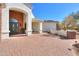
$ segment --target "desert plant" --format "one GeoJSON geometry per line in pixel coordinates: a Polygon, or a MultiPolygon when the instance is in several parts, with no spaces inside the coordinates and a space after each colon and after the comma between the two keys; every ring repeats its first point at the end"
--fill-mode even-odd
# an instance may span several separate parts
{"type": "Polygon", "coordinates": [[[25,33],[25,28],[21,28],[21,32],[24,33],[25,33]]]}
{"type": "Polygon", "coordinates": [[[74,29],[72,30],[78,30],[78,27],[76,26],[72,28],[74,29]]]}

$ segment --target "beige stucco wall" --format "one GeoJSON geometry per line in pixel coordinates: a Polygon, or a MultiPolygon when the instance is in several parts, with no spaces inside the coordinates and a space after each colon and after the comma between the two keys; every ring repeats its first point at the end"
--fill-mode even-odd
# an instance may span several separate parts
{"type": "Polygon", "coordinates": [[[56,23],[54,22],[43,22],[43,31],[55,30],[56,30],[56,23]]]}
{"type": "Polygon", "coordinates": [[[37,19],[33,18],[32,21],[32,31],[35,32],[42,33],[42,21],[41,21],[37,19]]]}
{"type": "Polygon", "coordinates": [[[38,32],[39,30],[39,23],[37,22],[32,22],[32,31],[34,32],[38,32]]]}
{"type": "MultiPolygon", "coordinates": [[[[22,3],[25,5],[32,10],[32,3],[22,3]]],[[[31,16],[32,14],[32,18],[35,18],[32,12],[31,16]]]]}

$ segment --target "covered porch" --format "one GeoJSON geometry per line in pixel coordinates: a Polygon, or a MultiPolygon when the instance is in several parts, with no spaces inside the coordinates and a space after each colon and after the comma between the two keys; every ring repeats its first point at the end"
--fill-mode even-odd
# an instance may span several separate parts
{"type": "MultiPolygon", "coordinates": [[[[23,18],[21,20],[23,21],[22,23],[19,21],[20,24],[18,24],[19,26],[19,30],[16,30],[20,32],[20,29],[24,28],[23,27],[23,25],[25,28],[26,27],[25,32],[26,35],[29,36],[32,34],[32,16],[31,18],[32,14],[31,9],[26,6],[25,5],[20,3],[20,4],[15,3],[11,3],[11,4],[6,3],[6,4],[1,4],[2,7],[4,5],[4,7],[0,8],[1,12],[0,10],[1,14],[0,12],[1,18],[0,23],[1,21],[0,26],[0,35],[1,37],[0,38],[3,39],[9,39],[10,34],[9,36],[9,34],[11,30],[10,29],[10,24],[11,26],[10,21],[12,18],[19,20],[20,20],[19,18],[23,18]],[[13,12],[11,11],[15,12],[13,11],[18,12],[24,13],[22,14],[25,16],[21,17],[17,16],[19,17],[17,18],[15,14],[13,18],[13,14],[12,17],[10,13],[13,12]],[[25,26],[24,25],[23,23],[25,22],[26,24],[26,26],[25,26]]],[[[14,25],[13,26],[14,28],[14,25]]]]}

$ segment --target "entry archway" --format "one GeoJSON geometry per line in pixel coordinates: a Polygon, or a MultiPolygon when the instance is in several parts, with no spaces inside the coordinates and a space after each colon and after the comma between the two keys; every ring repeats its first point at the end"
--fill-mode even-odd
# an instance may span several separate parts
{"type": "MultiPolygon", "coordinates": [[[[15,34],[25,34],[25,30],[26,30],[25,23],[27,22],[27,19],[23,17],[28,15],[27,15],[20,11],[17,11],[17,10],[12,10],[13,9],[9,10],[9,21],[13,22],[11,23],[9,22],[9,29],[10,29],[10,24],[14,23],[13,25],[15,24],[16,29],[19,31],[15,31],[15,34]],[[18,25],[18,28],[17,28],[18,25]],[[17,21],[17,22],[16,22],[17,21]],[[15,22],[15,23],[14,22],[15,22]]],[[[11,32],[10,33],[11,33],[11,32]]]]}
{"type": "Polygon", "coordinates": [[[26,27],[27,31],[26,29],[26,35],[28,36],[32,34],[32,21],[31,12],[30,8],[29,8],[23,4],[19,3],[21,4],[14,3],[10,3],[12,4],[6,4],[6,6],[3,10],[2,8],[2,32],[1,36],[2,34],[2,39],[6,39],[9,38],[9,31],[10,33],[9,28],[9,10],[15,10],[21,12],[23,12],[25,14],[24,17],[26,23],[26,27]],[[6,25],[6,26],[5,27],[5,25],[6,25]],[[5,29],[6,29],[6,30],[5,31],[5,29]]]}

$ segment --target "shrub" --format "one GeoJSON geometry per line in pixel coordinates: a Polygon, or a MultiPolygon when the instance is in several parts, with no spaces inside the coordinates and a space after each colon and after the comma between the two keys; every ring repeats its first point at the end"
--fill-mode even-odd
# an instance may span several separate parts
{"type": "Polygon", "coordinates": [[[22,28],[21,31],[23,33],[25,33],[25,28],[22,28]]]}
{"type": "Polygon", "coordinates": [[[73,27],[74,30],[78,30],[78,27],[73,27]]]}

